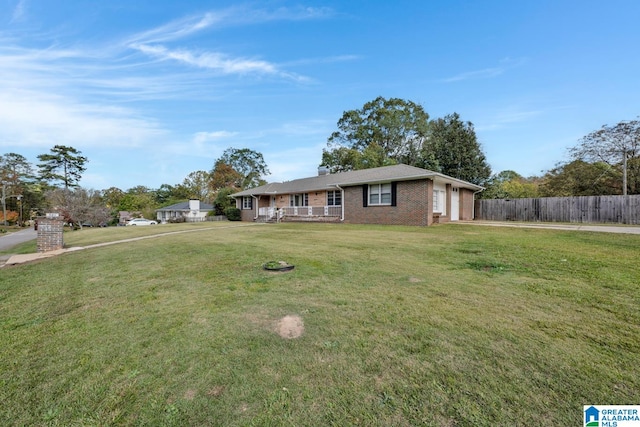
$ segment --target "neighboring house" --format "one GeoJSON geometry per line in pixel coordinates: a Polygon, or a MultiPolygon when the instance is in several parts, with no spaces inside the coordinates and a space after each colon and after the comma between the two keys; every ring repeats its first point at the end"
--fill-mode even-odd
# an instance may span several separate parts
{"type": "Polygon", "coordinates": [[[185,222],[199,222],[206,221],[206,218],[209,213],[215,210],[214,205],[203,203],[196,199],[192,199],[188,201],[179,203],[156,210],[157,220],[161,223],[166,223],[172,221],[181,221],[183,217],[185,222]]]}
{"type": "Polygon", "coordinates": [[[118,224],[119,225],[125,225],[127,221],[128,221],[133,218],[132,214],[128,211],[119,211],[118,224]]]}
{"type": "Polygon", "coordinates": [[[327,168],[320,167],[318,176],[279,183],[272,183],[233,194],[243,221],[341,221],[347,223],[408,225],[427,226],[433,223],[473,219],[474,194],[483,191],[483,187],[439,173],[411,166],[402,164],[391,166],[330,174],[327,168]]]}

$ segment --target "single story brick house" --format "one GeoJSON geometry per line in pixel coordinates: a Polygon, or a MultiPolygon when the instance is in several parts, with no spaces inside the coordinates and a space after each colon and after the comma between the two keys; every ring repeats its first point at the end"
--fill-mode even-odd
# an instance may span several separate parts
{"type": "Polygon", "coordinates": [[[210,212],[215,210],[214,205],[203,203],[196,199],[191,199],[191,200],[179,203],[156,210],[157,219],[159,223],[166,223],[172,221],[184,219],[185,222],[198,222],[205,221],[207,216],[210,212]]]}
{"type": "Polygon", "coordinates": [[[483,187],[439,173],[403,164],[331,174],[322,166],[317,176],[278,183],[272,183],[239,192],[232,195],[241,214],[241,221],[330,221],[350,223],[428,226],[434,223],[473,219],[474,197],[483,187]]]}

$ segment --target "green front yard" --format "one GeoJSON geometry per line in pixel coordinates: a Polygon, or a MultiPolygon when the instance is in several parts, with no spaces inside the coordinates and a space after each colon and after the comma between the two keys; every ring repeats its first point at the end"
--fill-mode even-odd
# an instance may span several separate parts
{"type": "Polygon", "coordinates": [[[127,229],[93,229],[64,234],[67,246],[81,246],[143,234],[185,230],[197,231],[73,252],[39,262],[0,269],[0,425],[212,425],[229,426],[420,425],[449,426],[581,425],[583,404],[640,404],[640,236],[568,231],[494,228],[468,225],[442,225],[429,228],[301,224],[232,227],[232,222],[197,227],[187,224],[127,229]],[[284,338],[278,333],[284,316],[298,316],[305,330],[299,338],[284,338]],[[289,272],[264,271],[263,263],[280,259],[296,266],[289,272]]]}

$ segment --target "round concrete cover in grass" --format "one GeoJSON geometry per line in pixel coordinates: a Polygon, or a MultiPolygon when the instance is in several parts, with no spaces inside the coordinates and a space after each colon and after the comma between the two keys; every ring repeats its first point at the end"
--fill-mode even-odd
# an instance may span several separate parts
{"type": "Polygon", "coordinates": [[[301,336],[304,332],[304,324],[302,318],[296,315],[287,315],[279,320],[277,326],[277,332],[282,338],[291,339],[297,338],[301,336]]]}

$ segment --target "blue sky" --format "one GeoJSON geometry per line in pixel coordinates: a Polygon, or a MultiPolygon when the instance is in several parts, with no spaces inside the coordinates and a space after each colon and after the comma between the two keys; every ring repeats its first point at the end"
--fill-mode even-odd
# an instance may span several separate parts
{"type": "Polygon", "coordinates": [[[100,190],[114,186],[124,190],[141,184],[153,188],[181,183],[191,171],[209,170],[227,147],[248,148],[262,153],[272,173],[266,180],[281,181],[315,175],[327,140],[345,110],[357,109],[377,96],[404,98],[421,104],[433,119],[455,112],[473,125],[494,174],[510,168],[525,176],[538,175],[567,159],[566,151],[584,135],[605,125],[638,117],[640,98],[640,26],[640,2],[634,0],[586,1],[457,1],[294,1],[0,0],[0,154],[16,152],[36,165],[38,156],[57,144],[73,146],[90,159],[80,185],[100,190]]]}

